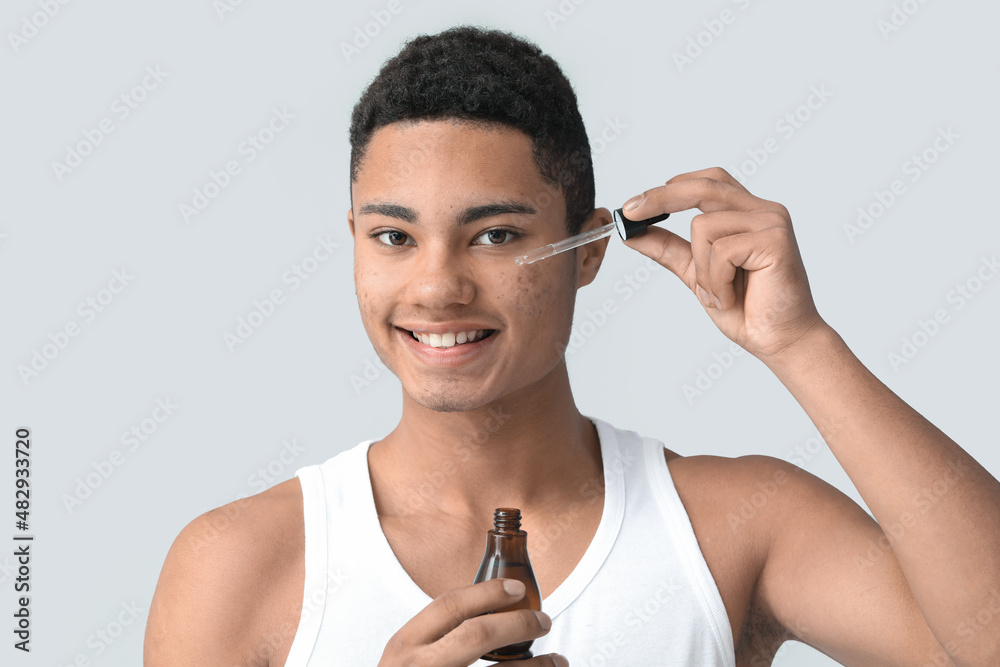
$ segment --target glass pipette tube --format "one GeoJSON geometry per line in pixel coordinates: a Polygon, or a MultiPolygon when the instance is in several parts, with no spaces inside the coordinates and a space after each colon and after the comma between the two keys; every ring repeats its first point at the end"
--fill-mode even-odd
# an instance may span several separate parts
{"type": "Polygon", "coordinates": [[[615,230],[616,224],[613,222],[603,226],[536,249],[515,258],[515,265],[529,264],[551,256],[608,236],[615,230]]]}

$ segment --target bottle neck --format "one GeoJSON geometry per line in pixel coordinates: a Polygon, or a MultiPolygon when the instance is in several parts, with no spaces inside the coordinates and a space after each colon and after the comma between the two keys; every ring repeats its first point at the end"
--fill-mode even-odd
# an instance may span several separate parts
{"type": "Polygon", "coordinates": [[[496,508],[494,516],[494,532],[500,535],[513,535],[526,534],[520,529],[521,523],[521,513],[519,509],[515,508],[496,508]]]}

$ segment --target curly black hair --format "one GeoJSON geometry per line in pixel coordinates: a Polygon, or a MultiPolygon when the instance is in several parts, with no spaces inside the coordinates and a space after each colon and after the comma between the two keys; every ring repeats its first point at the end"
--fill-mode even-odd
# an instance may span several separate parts
{"type": "Polygon", "coordinates": [[[353,185],[368,144],[377,129],[397,121],[452,119],[505,125],[523,131],[532,141],[534,160],[544,181],[561,190],[566,202],[566,226],[571,235],[579,232],[585,219],[594,211],[595,189],[590,146],[572,86],[555,61],[534,44],[508,32],[461,25],[434,35],[420,35],[409,41],[399,53],[384,64],[353,109],[349,134],[351,146],[350,179],[353,185]]]}

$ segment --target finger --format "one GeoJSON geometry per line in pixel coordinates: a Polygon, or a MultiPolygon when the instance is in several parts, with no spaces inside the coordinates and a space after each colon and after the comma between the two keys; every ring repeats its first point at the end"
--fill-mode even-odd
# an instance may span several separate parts
{"type": "Polygon", "coordinates": [[[750,271],[757,271],[772,266],[781,252],[782,230],[770,228],[763,230],[726,236],[713,243],[712,250],[710,278],[711,290],[719,300],[723,309],[727,309],[736,303],[737,295],[734,282],[738,267],[750,271]]]}
{"type": "MultiPolygon", "coordinates": [[[[514,661],[514,664],[524,667],[569,667],[569,663],[568,659],[561,655],[556,653],[552,653],[541,656],[536,656],[530,659],[514,661]]],[[[499,667],[511,664],[509,661],[504,663],[494,663],[488,667],[499,667]]]]}
{"type": "Polygon", "coordinates": [[[712,244],[711,256],[711,266],[708,277],[709,287],[713,299],[717,301],[717,306],[723,310],[730,308],[736,303],[736,292],[734,284],[737,268],[746,261],[752,251],[752,241],[744,237],[753,236],[749,233],[726,236],[712,244]]]}
{"type": "Polygon", "coordinates": [[[524,596],[524,584],[515,579],[493,579],[468,586],[450,590],[439,596],[413,617],[400,631],[400,639],[411,644],[429,644],[444,636],[468,620],[490,611],[508,606],[524,596]],[[503,584],[507,581],[515,592],[511,594],[503,584]]]}
{"type": "Polygon", "coordinates": [[[634,220],[642,220],[666,213],[672,213],[697,208],[704,212],[723,210],[752,211],[771,208],[773,203],[754,196],[741,186],[702,176],[675,181],[669,181],[663,185],[645,191],[638,199],[634,197],[625,204],[623,211],[628,218],[634,220]]]}
{"type": "Polygon", "coordinates": [[[660,227],[650,226],[642,235],[623,241],[625,245],[652,259],[678,276],[687,286],[693,290],[695,285],[695,275],[690,242],[668,230],[660,227]]]}
{"type": "Polygon", "coordinates": [[[698,178],[708,178],[720,181],[741,189],[748,192],[743,184],[736,179],[724,169],[719,167],[712,167],[676,175],[667,181],[666,184],[698,178]]]}
{"type": "Polygon", "coordinates": [[[462,662],[456,664],[470,664],[489,651],[513,644],[536,639],[548,633],[551,626],[551,619],[545,613],[527,609],[514,610],[487,614],[467,620],[432,645],[428,654],[431,664],[444,664],[446,660],[462,662]]]}
{"type": "Polygon", "coordinates": [[[715,308],[714,298],[710,293],[710,273],[712,246],[713,238],[709,236],[705,229],[706,225],[704,217],[711,214],[701,214],[692,218],[691,235],[691,244],[695,275],[695,294],[705,308],[715,308]]]}
{"type": "Polygon", "coordinates": [[[781,225],[783,221],[778,214],[771,212],[757,212],[718,211],[696,215],[691,222],[691,242],[697,283],[696,292],[705,308],[723,307],[724,301],[714,287],[718,283],[712,278],[717,274],[713,265],[715,255],[714,244],[719,240],[732,235],[762,230],[772,226],[781,225]]]}

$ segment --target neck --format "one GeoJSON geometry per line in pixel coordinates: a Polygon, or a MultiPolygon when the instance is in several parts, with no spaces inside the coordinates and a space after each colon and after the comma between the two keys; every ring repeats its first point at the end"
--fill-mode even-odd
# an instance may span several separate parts
{"type": "Polygon", "coordinates": [[[369,455],[373,484],[388,515],[404,515],[430,510],[454,516],[491,518],[496,507],[516,507],[524,510],[550,508],[580,500],[582,485],[602,483],[602,460],[595,426],[574,405],[564,359],[544,378],[533,385],[511,393],[471,411],[437,412],[417,404],[404,390],[403,413],[399,424],[387,437],[371,446],[369,455]]]}

